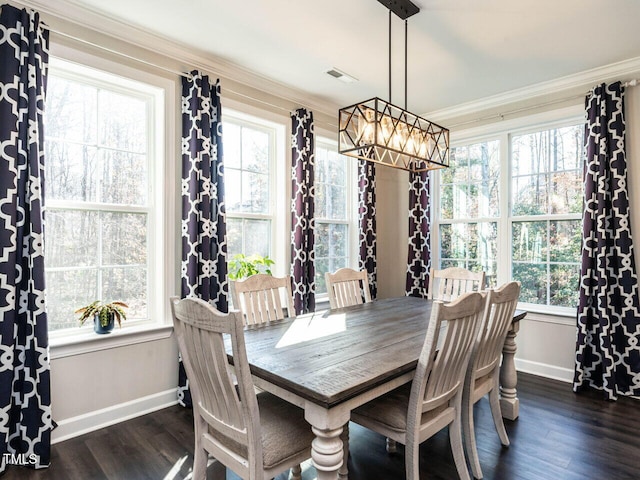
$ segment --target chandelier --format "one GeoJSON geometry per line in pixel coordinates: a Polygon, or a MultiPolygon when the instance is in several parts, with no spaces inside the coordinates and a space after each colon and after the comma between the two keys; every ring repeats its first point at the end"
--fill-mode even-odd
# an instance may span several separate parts
{"type": "Polygon", "coordinates": [[[449,166],[449,130],[419,116],[407,111],[407,18],[419,12],[419,8],[409,0],[377,0],[389,9],[389,102],[376,97],[339,109],[339,153],[349,156],[413,172],[420,172],[449,166]],[[401,108],[391,103],[391,26],[392,12],[405,21],[405,107],[401,108]]]}

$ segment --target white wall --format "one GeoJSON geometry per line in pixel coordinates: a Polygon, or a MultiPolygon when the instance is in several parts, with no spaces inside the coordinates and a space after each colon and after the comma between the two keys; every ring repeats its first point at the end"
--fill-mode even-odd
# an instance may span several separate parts
{"type": "Polygon", "coordinates": [[[408,172],[388,167],[376,165],[376,197],[378,292],[378,298],[385,298],[403,296],[405,291],[407,257],[408,207],[408,193],[409,181],[408,172]]]}
{"type": "Polygon", "coordinates": [[[54,443],[133,417],[175,404],[177,400],[176,390],[178,369],[177,360],[177,346],[173,337],[164,339],[55,359],[51,360],[51,397],[53,418],[58,424],[51,437],[54,443]]]}

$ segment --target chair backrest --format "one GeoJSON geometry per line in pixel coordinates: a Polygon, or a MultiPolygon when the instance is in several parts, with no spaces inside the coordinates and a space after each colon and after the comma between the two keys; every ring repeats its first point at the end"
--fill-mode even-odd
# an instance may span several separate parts
{"type": "Polygon", "coordinates": [[[353,305],[362,304],[364,297],[364,302],[371,302],[371,297],[368,279],[368,275],[366,270],[357,271],[349,268],[342,268],[333,273],[328,272],[324,274],[331,308],[339,308],[353,305]]]}
{"type": "Polygon", "coordinates": [[[280,320],[286,317],[295,317],[295,312],[290,277],[276,277],[265,274],[257,274],[240,281],[236,281],[233,286],[234,294],[234,307],[239,309],[243,313],[245,325],[250,327],[263,325],[273,321],[280,320]]]}
{"type": "Polygon", "coordinates": [[[431,269],[429,279],[428,298],[436,300],[450,301],[458,297],[462,294],[474,291],[480,291],[484,289],[485,277],[485,272],[472,272],[463,268],[455,267],[451,267],[441,270],[437,270],[431,269]]]}
{"type": "Polygon", "coordinates": [[[483,318],[472,356],[470,372],[473,372],[474,378],[480,378],[490,373],[498,366],[505,339],[511,325],[521,289],[520,282],[510,282],[497,289],[488,291],[483,318]]]}
{"type": "Polygon", "coordinates": [[[441,301],[434,301],[425,340],[414,376],[409,404],[408,423],[410,418],[415,425],[419,425],[422,414],[439,407],[446,407],[457,395],[461,398],[466,371],[483,312],[484,299],[482,294],[474,292],[464,294],[449,304],[445,304],[441,301]]]}
{"type": "Polygon", "coordinates": [[[246,471],[248,465],[262,466],[262,446],[258,404],[249,369],[245,346],[242,318],[239,312],[223,314],[201,299],[189,298],[181,300],[175,297],[170,300],[178,343],[189,382],[194,406],[196,444],[201,445],[221,462],[236,472],[246,471]],[[233,371],[229,363],[223,335],[230,335],[234,366],[233,371]]]}

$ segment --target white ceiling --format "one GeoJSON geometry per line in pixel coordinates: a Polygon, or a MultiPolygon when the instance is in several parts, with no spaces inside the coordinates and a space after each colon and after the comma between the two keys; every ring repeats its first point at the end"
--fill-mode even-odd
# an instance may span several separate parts
{"type": "MultiPolygon", "coordinates": [[[[409,19],[408,109],[420,113],[443,109],[640,56],[640,0],[413,0],[422,10],[409,19]]],[[[347,105],[376,96],[388,100],[388,10],[376,0],[71,0],[76,4],[188,46],[336,105],[347,105]],[[359,79],[357,83],[345,84],[324,73],[334,67],[359,79]]],[[[393,16],[393,104],[404,105],[404,22],[393,16]]]]}

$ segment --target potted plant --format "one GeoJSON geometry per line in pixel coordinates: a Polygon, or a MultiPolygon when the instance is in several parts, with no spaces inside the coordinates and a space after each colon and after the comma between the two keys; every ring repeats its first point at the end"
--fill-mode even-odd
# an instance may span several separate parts
{"type": "Polygon", "coordinates": [[[98,299],[90,304],[79,309],[73,313],[79,314],[79,320],[81,327],[88,318],[93,318],[94,322],[94,331],[99,334],[105,334],[109,333],[113,330],[116,320],[120,328],[122,320],[126,320],[126,312],[122,309],[129,306],[123,302],[117,301],[102,304],[98,299]]]}
{"type": "Polygon", "coordinates": [[[235,292],[235,281],[244,279],[252,275],[261,273],[265,274],[272,275],[271,267],[275,262],[267,256],[263,256],[256,254],[248,256],[241,253],[234,255],[228,263],[228,276],[231,281],[229,287],[233,304],[234,306],[238,303],[235,292]]]}
{"type": "Polygon", "coordinates": [[[262,273],[272,275],[270,267],[275,263],[267,256],[263,256],[256,254],[248,256],[240,253],[233,256],[229,264],[229,271],[228,275],[231,280],[239,280],[255,274],[262,273]]]}

